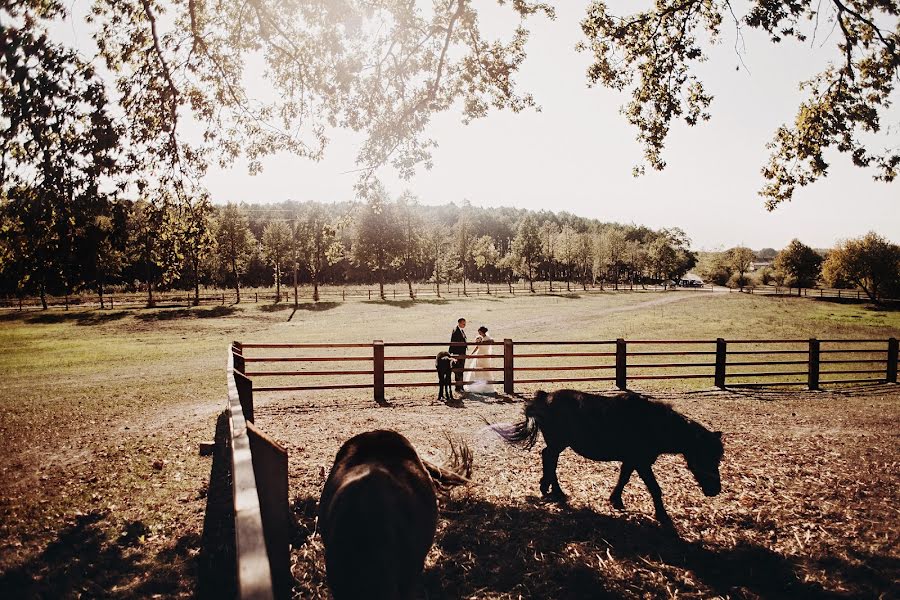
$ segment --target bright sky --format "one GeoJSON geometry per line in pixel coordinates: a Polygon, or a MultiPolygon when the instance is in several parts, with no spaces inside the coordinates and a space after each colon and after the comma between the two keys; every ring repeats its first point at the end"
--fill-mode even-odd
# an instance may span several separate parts
{"type": "MultiPolygon", "coordinates": [[[[765,146],[779,125],[792,120],[801,96],[797,84],[822,68],[836,39],[833,35],[821,48],[831,26],[821,26],[816,44],[789,42],[775,48],[763,35],[746,30],[746,69],[737,70],[733,33],[728,23],[723,24],[723,39],[701,71],[708,91],[713,93],[712,120],[693,129],[680,124],[673,127],[664,156],[668,169],[633,179],[631,169],[641,158],[641,149],[618,109],[628,98],[603,88],[587,89],[585,71],[591,57],[573,49],[582,36],[579,26],[587,2],[557,2],[557,20],[532,19],[528,58],[518,78],[521,90],[530,90],[543,110],[517,114],[496,112],[465,127],[458,112],[439,115],[428,131],[438,142],[432,171],[420,170],[412,181],[400,182],[388,169],[380,174],[394,195],[410,188],[427,205],[467,200],[478,206],[508,206],[570,212],[586,217],[658,227],[680,226],[690,235],[697,250],[738,245],[781,248],[795,237],[814,247],[830,247],[838,239],[862,235],[870,229],[900,243],[900,181],[889,184],[873,182],[870,172],[853,167],[846,156],[834,153],[828,178],[796,193],[794,201],[768,213],[756,191],[764,184],[760,171],[769,156],[765,146]]],[[[251,177],[241,161],[225,171],[214,166],[204,181],[217,204],[232,201],[263,202],[291,200],[343,201],[353,198],[355,155],[361,139],[349,132],[334,133],[324,161],[315,163],[284,154],[266,159],[262,173],[251,177]]],[[[509,31],[514,23],[510,9],[480,2],[484,32],[509,31]]],[[[879,143],[900,144],[900,110],[893,110],[891,138],[881,137],[879,143]]],[[[635,10],[635,2],[610,2],[622,15],[635,10]]]]}

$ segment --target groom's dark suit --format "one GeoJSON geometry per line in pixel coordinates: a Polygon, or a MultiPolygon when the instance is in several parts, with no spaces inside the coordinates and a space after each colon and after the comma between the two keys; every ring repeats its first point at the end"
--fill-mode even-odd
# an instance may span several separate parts
{"type": "MultiPolygon", "coordinates": [[[[453,362],[453,369],[463,369],[465,364],[465,356],[467,352],[466,337],[464,330],[458,326],[452,331],[451,340],[451,345],[449,348],[449,353],[460,357],[453,362]],[[455,343],[462,343],[458,345],[455,343]]],[[[455,372],[456,389],[459,393],[463,391],[462,384],[463,374],[460,370],[455,372]]]]}

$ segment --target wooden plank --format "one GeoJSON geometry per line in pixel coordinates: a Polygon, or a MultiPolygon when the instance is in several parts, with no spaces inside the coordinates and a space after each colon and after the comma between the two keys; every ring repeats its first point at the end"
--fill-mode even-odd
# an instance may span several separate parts
{"type": "Polygon", "coordinates": [[[617,379],[613,376],[608,377],[592,377],[570,378],[553,378],[531,379],[516,379],[515,383],[526,384],[556,383],[569,382],[586,382],[609,381],[614,381],[617,379]]]}
{"type": "Polygon", "coordinates": [[[675,379],[714,378],[714,374],[710,373],[705,374],[677,374],[655,375],[643,375],[637,376],[633,375],[629,375],[629,379],[635,380],[666,379],[675,379]]]}
{"type": "Polygon", "coordinates": [[[372,370],[356,370],[352,371],[287,371],[283,372],[275,371],[263,371],[246,373],[246,377],[262,377],[285,376],[325,376],[334,375],[338,376],[361,375],[371,375],[375,372],[372,370]]]}
{"type": "Polygon", "coordinates": [[[617,387],[621,390],[627,389],[627,348],[625,340],[621,338],[618,338],[616,344],[616,373],[615,378],[617,387]]]}
{"type": "Polygon", "coordinates": [[[373,396],[375,401],[379,403],[384,402],[385,375],[384,344],[382,340],[374,340],[372,344],[373,354],[373,396]]]}
{"type": "Polygon", "coordinates": [[[628,352],[628,356],[678,356],[701,355],[716,355],[716,351],[644,351],[639,352],[628,352]]]}
{"type": "Polygon", "coordinates": [[[271,570],[266,546],[249,438],[236,383],[234,379],[233,354],[229,346],[227,364],[229,436],[228,443],[230,451],[232,474],[232,488],[234,513],[238,592],[240,598],[256,600],[274,600],[274,591],[271,570]]]}
{"type": "Polygon", "coordinates": [[[569,366],[543,366],[521,367],[514,367],[514,371],[560,371],[593,370],[616,369],[615,364],[609,365],[591,365],[569,366]]]}
{"type": "Polygon", "coordinates": [[[559,352],[557,353],[527,353],[517,354],[515,358],[551,358],[574,357],[611,357],[616,356],[616,352],[559,352]]]}
{"type": "Polygon", "coordinates": [[[801,375],[805,376],[809,373],[805,370],[803,371],[795,371],[771,372],[749,373],[737,373],[729,374],[729,378],[752,377],[760,377],[783,376],[801,375]]]}
{"type": "Polygon", "coordinates": [[[371,384],[338,384],[336,385],[322,385],[300,386],[264,386],[255,388],[255,392],[269,392],[292,391],[336,390],[345,389],[369,389],[374,386],[371,384]]]}
{"type": "Polygon", "coordinates": [[[504,392],[507,394],[514,394],[514,342],[510,339],[504,339],[504,392]]]}
{"type": "Polygon", "coordinates": [[[274,591],[276,598],[290,598],[293,580],[290,568],[290,544],[291,518],[288,495],[288,453],[282,446],[259,430],[252,424],[248,423],[247,428],[260,505],[260,510],[274,591]]]}
{"type": "Polygon", "coordinates": [[[819,389],[820,359],[820,342],[814,338],[809,339],[808,378],[808,388],[811,390],[815,390],[819,389]]]}
{"type": "Polygon", "coordinates": [[[367,362],[372,361],[372,356],[362,356],[358,357],[245,357],[244,361],[248,363],[253,362],[367,362]]]}
{"type": "Polygon", "coordinates": [[[716,363],[692,363],[688,362],[688,363],[628,363],[628,369],[637,368],[671,368],[694,367],[717,367],[716,363]]]}
{"type": "Polygon", "coordinates": [[[727,352],[727,344],[723,338],[717,338],[716,355],[716,360],[714,364],[715,369],[714,380],[714,385],[720,389],[724,389],[726,384],[727,352]]]}

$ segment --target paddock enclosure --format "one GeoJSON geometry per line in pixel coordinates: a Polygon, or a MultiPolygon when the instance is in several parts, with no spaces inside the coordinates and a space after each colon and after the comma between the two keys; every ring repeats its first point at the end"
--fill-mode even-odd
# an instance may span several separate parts
{"type": "Polygon", "coordinates": [[[441,461],[445,431],[465,438],[474,452],[474,486],[455,492],[442,508],[438,534],[428,559],[420,597],[443,598],[761,597],[888,597],[900,594],[900,557],[896,492],[900,477],[900,393],[896,385],[897,341],[891,340],[671,340],[495,343],[498,396],[469,395],[451,405],[436,401],[433,353],[447,343],[304,344],[235,342],[229,350],[239,402],[255,426],[285,450],[287,489],[278,500],[292,516],[297,528],[290,551],[283,545],[295,597],[328,599],[323,550],[315,522],[319,492],[337,449],[355,433],[380,428],[395,429],[407,437],[425,459],[441,461]],[[484,423],[519,420],[525,399],[536,389],[571,387],[600,392],[682,379],[680,368],[704,383],[692,391],[649,390],[651,396],[670,401],[677,410],[725,434],[725,455],[721,467],[723,491],[717,498],[705,498],[680,457],[662,456],[654,468],[677,532],[670,532],[655,521],[650,497],[636,476],[624,491],[625,513],[613,510],[607,499],[616,481],[618,463],[594,463],[567,451],[560,458],[559,479],[571,497],[565,506],[542,501],[538,488],[542,468],[538,448],[527,453],[504,444],[484,423]],[[368,379],[368,383],[320,383],[351,376],[368,379]],[[589,370],[594,376],[567,376],[571,370],[589,370]],[[272,379],[283,384],[256,383],[272,379]]]}

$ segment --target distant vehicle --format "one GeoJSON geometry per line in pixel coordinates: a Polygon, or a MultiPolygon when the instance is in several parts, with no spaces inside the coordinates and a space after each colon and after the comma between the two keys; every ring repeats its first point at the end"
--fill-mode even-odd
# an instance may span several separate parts
{"type": "Polygon", "coordinates": [[[697,275],[692,273],[688,273],[681,278],[678,282],[679,287],[702,287],[704,284],[703,280],[697,275]]]}

